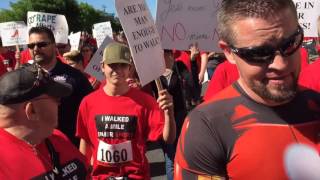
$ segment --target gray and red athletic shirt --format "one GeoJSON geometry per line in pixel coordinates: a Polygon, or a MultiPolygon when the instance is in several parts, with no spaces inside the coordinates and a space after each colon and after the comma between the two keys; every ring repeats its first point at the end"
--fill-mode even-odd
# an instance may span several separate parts
{"type": "Polygon", "coordinates": [[[225,177],[229,179],[288,179],[285,170],[283,156],[288,145],[295,143],[302,143],[310,145],[319,151],[320,119],[320,95],[310,90],[306,90],[298,93],[296,97],[290,102],[286,104],[274,107],[269,107],[256,102],[246,95],[237,82],[222,91],[209,101],[201,105],[189,114],[184,123],[181,134],[179,138],[175,160],[175,173],[174,175],[176,180],[185,179],[191,180],[195,179],[225,177]]]}

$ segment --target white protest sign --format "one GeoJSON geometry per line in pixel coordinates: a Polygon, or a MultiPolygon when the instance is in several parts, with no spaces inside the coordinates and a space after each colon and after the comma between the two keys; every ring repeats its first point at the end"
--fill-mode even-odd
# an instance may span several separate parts
{"type": "Polygon", "coordinates": [[[60,43],[67,44],[68,42],[68,26],[67,21],[64,15],[55,14],[49,13],[35,12],[30,11],[28,12],[27,25],[29,30],[32,27],[40,26],[44,26],[52,30],[54,34],[56,43],[60,43]]]}
{"type": "Polygon", "coordinates": [[[318,37],[317,28],[317,18],[319,17],[320,13],[320,0],[293,0],[295,4],[297,11],[297,12],[299,23],[304,30],[304,36],[307,37],[318,37]]]}
{"type": "Polygon", "coordinates": [[[93,32],[93,36],[96,40],[97,41],[97,45],[99,48],[106,36],[109,36],[111,38],[113,38],[113,36],[111,24],[109,21],[106,22],[94,24],[92,32],[93,32]]]}
{"type": "Polygon", "coordinates": [[[15,22],[10,22],[0,23],[0,27],[1,31],[0,30],[2,41],[3,46],[11,46],[27,44],[28,42],[28,32],[27,27],[23,21],[19,21],[15,22]]]}
{"type": "Polygon", "coordinates": [[[160,34],[162,45],[164,49],[168,49],[189,50],[189,46],[194,43],[197,42],[199,49],[205,51],[220,51],[218,44],[219,36],[216,28],[217,22],[216,18],[217,16],[217,11],[221,5],[221,0],[162,0],[158,0],[157,6],[156,23],[158,30],[160,34]]]}
{"type": "Polygon", "coordinates": [[[165,66],[162,47],[161,46],[160,37],[155,26],[150,12],[144,0],[115,0],[117,13],[129,44],[131,52],[140,82],[143,86],[151,81],[156,79],[162,75],[165,70],[165,66]]]}
{"type": "Polygon", "coordinates": [[[81,32],[76,32],[78,33],[70,34],[68,37],[70,42],[71,50],[79,50],[79,45],[81,36],[81,32]]]}
{"type": "Polygon", "coordinates": [[[107,35],[101,45],[95,53],[91,59],[89,63],[86,67],[84,71],[92,76],[94,76],[98,81],[102,81],[106,78],[105,77],[101,69],[101,61],[103,57],[103,52],[105,48],[109,43],[113,42],[113,39],[112,39],[108,36],[107,35]]]}

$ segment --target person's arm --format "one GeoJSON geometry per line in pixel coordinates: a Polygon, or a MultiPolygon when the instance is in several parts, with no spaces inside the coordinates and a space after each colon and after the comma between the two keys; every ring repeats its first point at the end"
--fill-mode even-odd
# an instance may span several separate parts
{"type": "Polygon", "coordinates": [[[15,59],[16,61],[14,69],[18,69],[21,65],[20,59],[21,61],[21,56],[20,51],[16,51],[15,54],[15,59]]]}
{"type": "Polygon", "coordinates": [[[164,119],[165,119],[163,131],[163,141],[169,144],[174,143],[176,136],[176,126],[174,117],[173,102],[172,97],[168,92],[167,90],[162,90],[160,91],[159,92],[159,96],[157,101],[159,104],[160,110],[161,108],[164,112],[164,119]]]}
{"type": "Polygon", "coordinates": [[[200,52],[199,51],[197,44],[192,44],[194,45],[191,45],[189,49],[190,53],[190,60],[193,61],[195,60],[197,55],[199,55],[200,52]]]}
{"type": "Polygon", "coordinates": [[[80,140],[79,151],[85,156],[86,156],[91,165],[93,164],[92,159],[92,151],[90,146],[85,140],[81,138],[80,140]]]}
{"type": "MultiPolygon", "coordinates": [[[[221,138],[221,135],[218,130],[214,127],[217,123],[211,121],[213,117],[209,116],[209,118],[206,114],[195,109],[187,116],[182,127],[178,142],[175,156],[174,167],[174,179],[184,179],[184,177],[188,177],[191,179],[223,179],[227,176],[226,165],[228,161],[225,150],[229,150],[229,147],[223,146],[227,142],[222,142],[224,138],[221,138]]],[[[219,125],[218,124],[219,128],[224,127],[219,125]]],[[[218,122],[222,122],[219,119],[218,122]]]]}
{"type": "Polygon", "coordinates": [[[200,70],[198,76],[200,85],[204,80],[204,76],[205,72],[207,69],[208,57],[207,53],[202,53],[201,56],[201,61],[200,70]]]}

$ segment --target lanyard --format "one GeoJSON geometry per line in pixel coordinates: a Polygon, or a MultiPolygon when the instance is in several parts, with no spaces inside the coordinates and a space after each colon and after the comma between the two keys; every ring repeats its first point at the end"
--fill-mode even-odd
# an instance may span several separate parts
{"type": "Polygon", "coordinates": [[[45,141],[45,143],[48,149],[50,155],[51,163],[52,161],[53,170],[54,174],[59,178],[57,179],[62,179],[61,174],[61,169],[62,171],[59,159],[59,153],[55,151],[53,144],[52,144],[48,138],[46,138],[45,141]]]}

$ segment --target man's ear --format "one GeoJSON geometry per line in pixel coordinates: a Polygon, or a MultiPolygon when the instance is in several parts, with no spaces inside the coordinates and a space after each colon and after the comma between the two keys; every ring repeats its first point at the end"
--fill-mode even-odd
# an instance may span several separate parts
{"type": "Polygon", "coordinates": [[[232,64],[236,64],[235,62],[233,53],[232,53],[230,48],[229,46],[225,41],[221,40],[218,42],[220,48],[222,49],[224,54],[225,54],[225,56],[230,63],[232,64]]]}
{"type": "Polygon", "coordinates": [[[129,64],[129,70],[131,71],[133,68],[133,64],[131,64],[133,63],[129,64]]]}
{"type": "Polygon", "coordinates": [[[30,120],[36,119],[36,112],[33,104],[31,103],[33,102],[28,102],[26,103],[24,109],[25,107],[25,113],[29,121],[30,120]]]}
{"type": "Polygon", "coordinates": [[[104,73],[104,63],[102,61],[100,64],[101,71],[104,73]]]}

